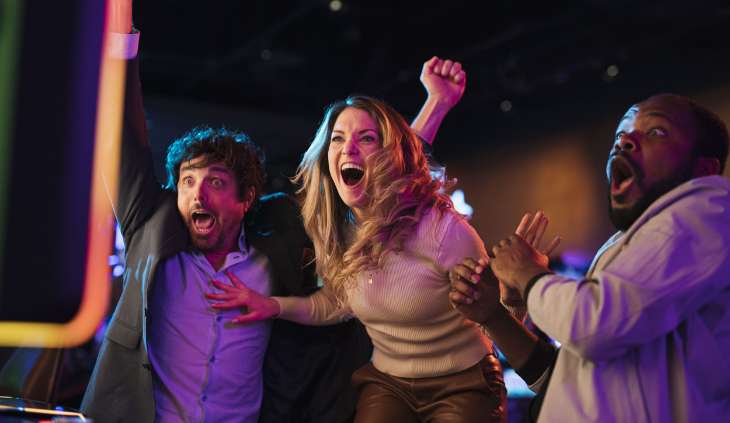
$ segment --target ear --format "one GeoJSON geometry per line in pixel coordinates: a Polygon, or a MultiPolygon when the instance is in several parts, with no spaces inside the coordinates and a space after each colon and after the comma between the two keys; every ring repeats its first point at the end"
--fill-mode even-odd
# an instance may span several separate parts
{"type": "Polygon", "coordinates": [[[254,187],[250,186],[246,188],[246,189],[242,203],[243,210],[244,214],[249,211],[256,197],[256,191],[254,187]]]}
{"type": "Polygon", "coordinates": [[[693,170],[693,176],[696,177],[716,175],[720,174],[720,162],[717,158],[703,157],[699,157],[695,162],[693,170]]]}

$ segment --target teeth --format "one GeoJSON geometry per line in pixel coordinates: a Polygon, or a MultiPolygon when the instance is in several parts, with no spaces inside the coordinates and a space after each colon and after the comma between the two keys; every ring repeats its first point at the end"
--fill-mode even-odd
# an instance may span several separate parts
{"type": "Polygon", "coordinates": [[[215,218],[210,212],[198,210],[191,213],[192,221],[192,226],[197,233],[201,234],[205,234],[210,232],[213,228],[215,224],[215,218]]]}
{"type": "Polygon", "coordinates": [[[341,167],[341,171],[344,171],[348,169],[355,169],[360,171],[364,171],[363,167],[353,163],[344,163],[341,167]]]}

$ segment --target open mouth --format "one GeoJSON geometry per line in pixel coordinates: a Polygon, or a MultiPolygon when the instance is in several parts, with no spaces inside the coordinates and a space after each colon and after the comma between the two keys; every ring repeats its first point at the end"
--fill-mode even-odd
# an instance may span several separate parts
{"type": "Polygon", "coordinates": [[[212,214],[207,211],[203,210],[197,210],[192,212],[191,216],[192,220],[192,225],[196,232],[203,234],[207,234],[212,230],[216,220],[212,214]]]}
{"type": "Polygon", "coordinates": [[[353,186],[360,182],[364,175],[364,169],[360,166],[353,163],[346,163],[341,166],[341,175],[344,182],[347,186],[353,186]]]}
{"type": "Polygon", "coordinates": [[[635,181],[636,179],[637,173],[629,160],[621,156],[615,156],[611,162],[610,166],[611,186],[611,194],[614,196],[620,196],[626,194],[635,181]]]}

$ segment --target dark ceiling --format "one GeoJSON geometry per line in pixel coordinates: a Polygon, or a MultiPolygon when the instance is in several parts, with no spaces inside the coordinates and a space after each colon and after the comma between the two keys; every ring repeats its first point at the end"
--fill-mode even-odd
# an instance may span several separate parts
{"type": "Polygon", "coordinates": [[[644,2],[619,0],[561,1],[429,1],[341,0],[341,8],[333,12],[331,0],[219,0],[206,2],[183,0],[136,1],[135,24],[142,32],[143,79],[147,93],[299,115],[318,115],[326,104],[354,92],[382,97],[400,107],[414,108],[423,98],[417,80],[422,62],[434,54],[462,60],[470,78],[466,103],[497,109],[506,98],[516,105],[536,99],[555,100],[555,93],[586,94],[586,87],[596,87],[592,95],[601,94],[603,88],[632,74],[643,80],[701,79],[703,83],[728,81],[730,28],[730,1],[666,1],[644,2]],[[611,76],[606,73],[610,65],[619,74],[611,76]]]}

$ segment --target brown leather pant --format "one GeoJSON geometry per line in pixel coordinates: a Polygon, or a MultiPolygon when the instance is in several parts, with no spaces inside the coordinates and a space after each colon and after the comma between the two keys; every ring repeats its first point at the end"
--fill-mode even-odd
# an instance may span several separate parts
{"type": "Polygon", "coordinates": [[[506,391],[499,362],[493,354],[489,354],[477,364],[463,371],[454,374],[437,377],[421,378],[404,378],[391,376],[379,371],[370,363],[357,370],[352,376],[353,384],[359,392],[355,423],[463,423],[506,422],[506,391]]]}

